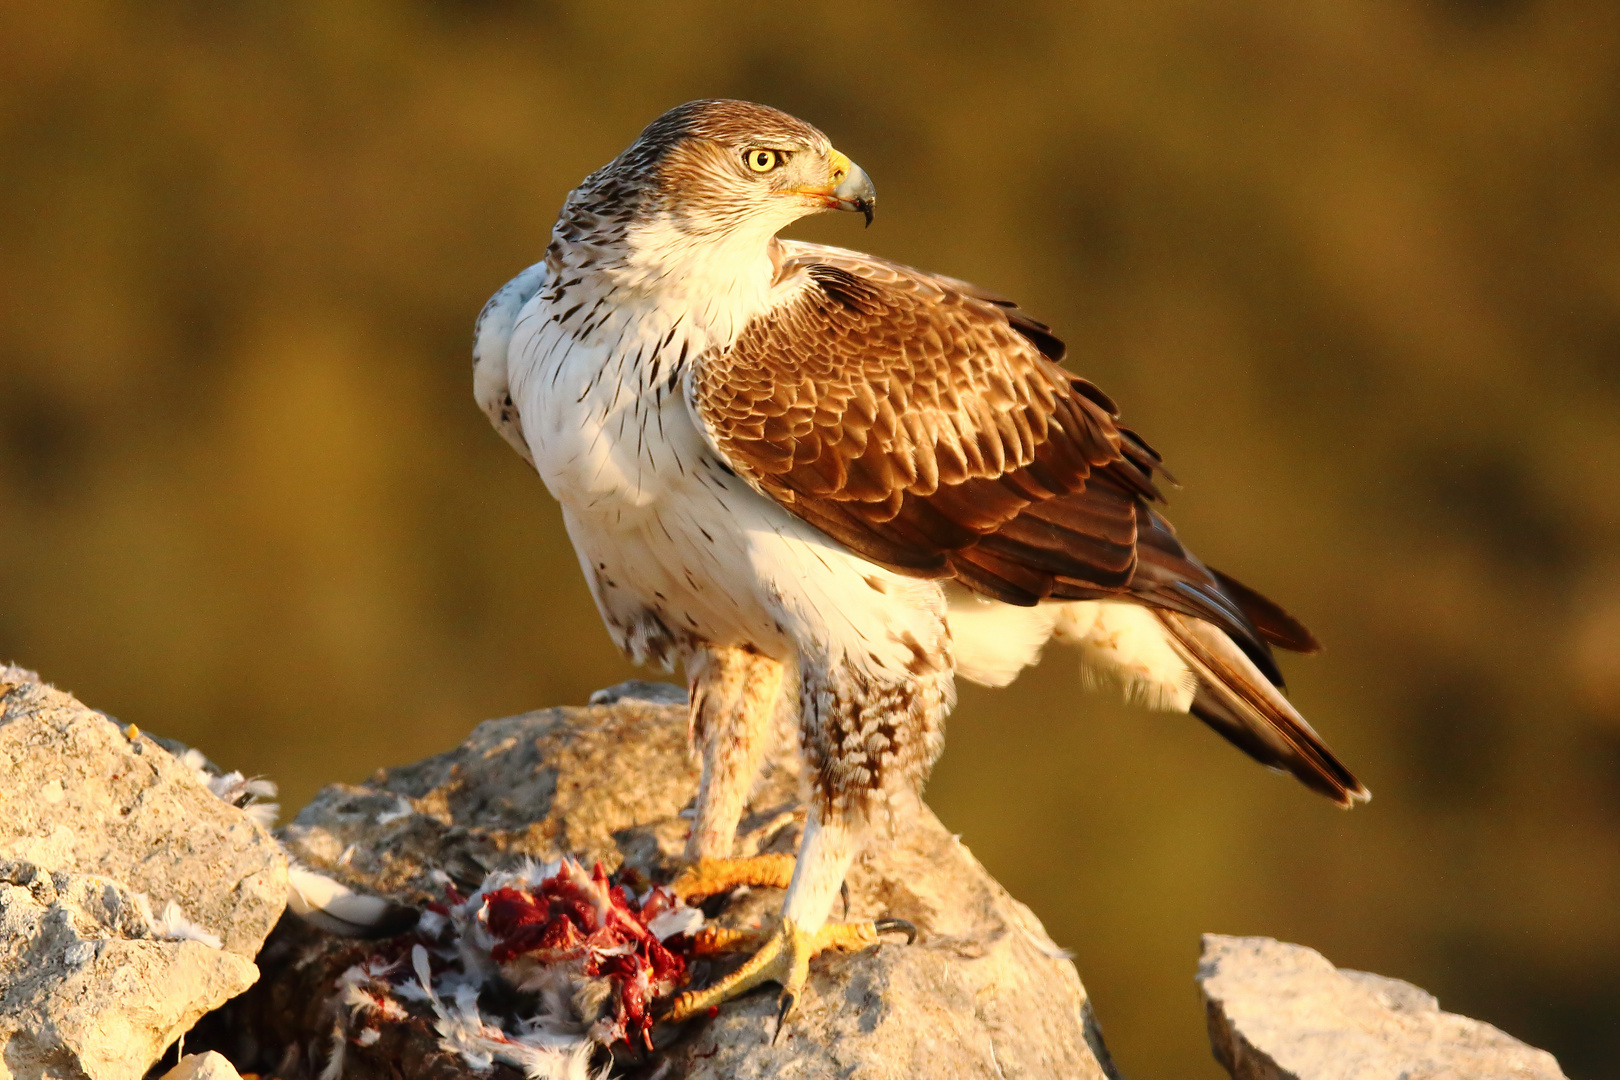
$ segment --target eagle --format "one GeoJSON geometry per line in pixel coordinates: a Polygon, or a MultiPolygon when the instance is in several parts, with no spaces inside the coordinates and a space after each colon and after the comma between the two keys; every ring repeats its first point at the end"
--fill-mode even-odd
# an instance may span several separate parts
{"type": "Polygon", "coordinates": [[[1049,327],[989,290],[865,253],[777,237],[787,224],[824,210],[873,214],[875,190],[867,175],[811,124],[759,103],[709,98],[671,108],[566,197],[543,258],[497,291],[478,317],[474,350],[474,396],[497,430],[536,471],[557,503],[603,623],[632,661],[683,667],[689,687],[690,738],[702,775],[678,893],[690,900],[748,883],[786,887],[780,918],[766,930],[710,944],[753,953],[730,977],[675,999],[668,1019],[680,1022],[766,981],[781,984],[778,1033],[802,993],[813,954],[868,946],[901,922],[832,923],[833,903],[862,845],[894,828],[940,754],[957,679],[1006,686],[1052,639],[1078,648],[1090,681],[1111,682],[1147,706],[1193,714],[1252,757],[1346,807],[1370,795],[1287,700],[1272,648],[1314,652],[1317,639],[1281,607],[1190,553],[1161,512],[1164,464],[1100,388],[1061,366],[1066,348],[1049,327]],[[791,720],[811,791],[798,854],[731,859],[742,810],[780,714],[791,720]]]}

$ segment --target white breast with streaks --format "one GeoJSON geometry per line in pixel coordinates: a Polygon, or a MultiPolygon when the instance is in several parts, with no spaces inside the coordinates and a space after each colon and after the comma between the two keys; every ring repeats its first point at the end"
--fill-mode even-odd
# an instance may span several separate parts
{"type": "Polygon", "coordinates": [[[619,644],[634,660],[673,663],[687,641],[750,646],[781,659],[806,652],[902,667],[909,655],[903,641],[937,636],[940,585],[893,574],[866,561],[765,497],[725,467],[704,437],[680,387],[688,365],[710,341],[676,322],[680,314],[618,307],[605,323],[576,338],[563,314],[573,308],[575,320],[592,306],[573,295],[554,305],[542,291],[518,314],[508,354],[510,388],[537,471],[563,509],[566,524],[602,615],[619,644]]]}
{"type": "Polygon", "coordinates": [[[597,326],[582,320],[595,301],[570,293],[554,304],[543,291],[527,304],[517,319],[508,357],[510,385],[537,471],[563,509],[567,527],[603,617],[620,645],[638,661],[674,661],[671,649],[684,639],[784,648],[775,617],[766,610],[750,568],[749,533],[789,524],[793,519],[726,469],[706,443],[682,395],[681,380],[686,364],[708,343],[701,329],[684,326],[681,312],[619,305],[597,326]]]}

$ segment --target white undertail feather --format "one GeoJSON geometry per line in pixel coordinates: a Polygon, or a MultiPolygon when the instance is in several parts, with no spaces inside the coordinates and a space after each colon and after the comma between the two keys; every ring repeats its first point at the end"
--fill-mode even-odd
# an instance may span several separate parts
{"type": "Polygon", "coordinates": [[[1023,669],[1037,662],[1064,609],[1062,604],[1045,604],[1027,608],[1009,605],[975,593],[954,583],[946,587],[948,623],[951,635],[957,675],[979,684],[991,687],[1002,687],[1011,683],[1023,669]]]}
{"type": "Polygon", "coordinates": [[[1077,646],[1081,652],[1082,678],[1089,689],[1121,689],[1127,700],[1155,710],[1188,712],[1198,687],[1195,676],[1172,645],[1167,633],[1150,608],[1130,602],[1097,601],[1064,604],[1054,635],[1058,640],[1077,646]]]}
{"type": "MultiPolygon", "coordinates": [[[[1010,606],[954,587],[948,591],[948,615],[958,676],[995,688],[1009,684],[1027,666],[1037,662],[1048,639],[1076,647],[1080,651],[1082,679],[1088,689],[1121,690],[1126,700],[1152,709],[1186,713],[1197,691],[1198,678],[1177,650],[1170,635],[1149,608],[1125,601],[1048,602],[1031,607],[1010,606]]],[[[1218,629],[1207,627],[1212,634],[1226,638],[1218,629]]]]}

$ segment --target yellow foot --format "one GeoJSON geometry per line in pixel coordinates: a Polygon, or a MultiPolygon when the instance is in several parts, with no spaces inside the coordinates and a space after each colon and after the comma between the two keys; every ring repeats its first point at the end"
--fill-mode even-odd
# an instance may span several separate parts
{"type": "Polygon", "coordinates": [[[742,951],[757,943],[759,949],[735,972],[706,989],[678,994],[664,1020],[676,1024],[713,1009],[765,982],[778,982],[782,987],[776,1032],[778,1036],[801,995],[808,976],[809,959],[824,951],[854,952],[879,943],[880,934],[895,932],[906,933],[908,944],[915,941],[916,932],[911,923],[896,919],[825,925],[817,934],[806,933],[790,919],[783,919],[773,932],[705,929],[696,936],[695,951],[700,954],[742,951]]]}
{"type": "Polygon", "coordinates": [[[791,882],[796,857],[788,854],[765,854],[749,858],[733,859],[702,858],[685,869],[670,884],[670,890],[687,903],[723,893],[744,885],[786,888],[791,882]]]}

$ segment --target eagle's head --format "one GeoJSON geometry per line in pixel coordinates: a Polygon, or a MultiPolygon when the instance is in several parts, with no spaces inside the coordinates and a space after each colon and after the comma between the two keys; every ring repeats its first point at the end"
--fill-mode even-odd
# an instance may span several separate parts
{"type": "Polygon", "coordinates": [[[609,221],[625,229],[634,248],[637,232],[657,232],[667,241],[672,233],[689,243],[765,241],[795,219],[824,210],[838,209],[862,212],[870,224],[876,194],[865,173],[813,126],[775,108],[737,100],[705,99],[676,106],[652,122],[628,149],[585,181],[565,209],[563,225],[571,211],[599,226],[609,221]]]}

